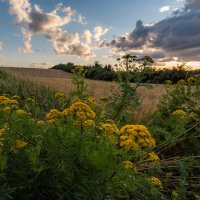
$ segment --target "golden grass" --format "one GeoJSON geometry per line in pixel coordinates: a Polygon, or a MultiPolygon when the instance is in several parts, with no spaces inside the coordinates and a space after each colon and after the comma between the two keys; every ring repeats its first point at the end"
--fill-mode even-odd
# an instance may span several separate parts
{"type": "MultiPolygon", "coordinates": [[[[76,88],[72,83],[71,79],[72,75],[69,73],[63,71],[50,69],[23,68],[1,68],[4,70],[19,78],[28,80],[38,84],[43,85],[52,89],[58,91],[65,93],[66,95],[70,92],[76,88]]],[[[139,87],[137,91],[141,101],[141,107],[134,115],[134,121],[139,123],[145,117],[152,113],[156,110],[161,98],[163,95],[165,90],[163,85],[152,85],[152,88],[139,87]]],[[[109,82],[92,80],[86,79],[86,83],[89,91],[93,95],[96,100],[100,99],[102,97],[106,97],[110,96],[112,92],[117,90],[117,84],[113,82],[109,82]]]]}

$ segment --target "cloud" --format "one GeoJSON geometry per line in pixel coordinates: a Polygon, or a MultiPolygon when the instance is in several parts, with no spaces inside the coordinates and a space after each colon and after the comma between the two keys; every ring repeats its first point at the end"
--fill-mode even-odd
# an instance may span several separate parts
{"type": "Polygon", "coordinates": [[[113,51],[118,52],[118,51],[133,52],[136,50],[146,49],[150,52],[163,52],[159,55],[163,55],[170,58],[177,57],[183,61],[187,61],[200,60],[200,11],[200,0],[187,0],[183,8],[169,17],[157,22],[150,26],[144,25],[141,20],[138,20],[134,29],[131,33],[127,33],[122,36],[117,37],[110,41],[104,41],[98,44],[102,47],[109,46],[113,51]]]}
{"type": "Polygon", "coordinates": [[[26,23],[30,21],[29,16],[30,11],[31,13],[31,3],[30,5],[29,0],[9,0],[9,5],[10,5],[9,9],[9,13],[12,14],[14,14],[16,16],[15,20],[15,24],[16,22],[17,24],[25,22],[26,23]]]}
{"type": "Polygon", "coordinates": [[[48,62],[40,62],[42,63],[38,62],[33,62],[35,63],[31,63],[29,66],[32,68],[49,68],[53,66],[53,64],[48,62]]]}
{"type": "MultiPolygon", "coordinates": [[[[85,18],[80,14],[76,11],[70,7],[66,7],[61,3],[57,4],[54,10],[50,12],[45,12],[41,9],[39,5],[35,4],[33,7],[28,0],[9,0],[10,8],[10,13],[15,15],[15,21],[19,24],[23,24],[22,32],[24,44],[23,48],[18,50],[22,53],[32,53],[32,46],[31,41],[33,36],[38,35],[43,35],[52,43],[55,53],[58,54],[75,55],[82,56],[88,59],[90,57],[94,56],[90,49],[91,48],[87,45],[91,42],[89,36],[89,32],[83,33],[85,34],[83,39],[86,44],[81,42],[78,33],[70,33],[62,28],[65,26],[74,21],[81,23],[85,23],[85,18]]],[[[108,31],[100,26],[100,29],[95,29],[95,37],[98,39],[108,31]]]]}
{"type": "Polygon", "coordinates": [[[32,33],[27,30],[23,28],[22,27],[22,31],[24,43],[24,47],[19,49],[20,52],[23,53],[31,53],[32,51],[32,45],[31,43],[32,33]]]}
{"type": "Polygon", "coordinates": [[[171,7],[169,6],[164,6],[160,8],[159,11],[160,12],[162,13],[165,12],[169,11],[171,7]]]}
{"type": "Polygon", "coordinates": [[[108,30],[106,27],[105,29],[100,26],[96,26],[93,31],[93,35],[95,40],[97,41],[101,40],[99,39],[108,32],[108,30]]]}
{"type": "Polygon", "coordinates": [[[84,42],[88,44],[90,44],[92,41],[92,35],[90,31],[88,30],[84,30],[82,37],[84,42]]]}

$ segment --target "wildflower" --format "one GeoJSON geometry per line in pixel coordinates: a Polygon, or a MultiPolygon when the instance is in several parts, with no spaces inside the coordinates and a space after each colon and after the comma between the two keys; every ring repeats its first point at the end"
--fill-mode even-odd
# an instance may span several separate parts
{"type": "Polygon", "coordinates": [[[99,125],[99,129],[109,134],[119,134],[119,130],[116,125],[116,124],[113,123],[115,122],[109,122],[107,123],[102,123],[99,125]]]}
{"type": "Polygon", "coordinates": [[[171,114],[174,116],[177,116],[183,118],[185,118],[187,115],[188,114],[184,111],[180,109],[175,111],[171,114]]]}
{"type": "Polygon", "coordinates": [[[175,200],[178,198],[178,193],[176,191],[172,191],[172,199],[175,200]]]}
{"type": "Polygon", "coordinates": [[[57,122],[56,121],[55,119],[52,119],[48,120],[48,123],[52,125],[53,125],[57,122]]]}
{"type": "Polygon", "coordinates": [[[120,138],[120,146],[126,149],[130,149],[137,150],[139,147],[144,148],[151,148],[155,146],[155,141],[151,136],[151,135],[148,131],[146,127],[142,125],[125,125],[125,126],[121,128],[119,133],[122,135],[120,138]],[[126,137],[122,137],[124,136],[128,136],[126,137]],[[128,144],[130,145],[128,148],[128,144]],[[132,143],[131,141],[132,139],[132,143]]]}
{"type": "Polygon", "coordinates": [[[91,104],[96,105],[96,102],[93,97],[89,97],[87,100],[87,102],[91,104]]]}
{"type": "Polygon", "coordinates": [[[5,105],[9,104],[10,101],[9,98],[8,98],[4,96],[0,96],[0,105],[5,105]]]}
{"type": "Polygon", "coordinates": [[[150,178],[151,181],[154,185],[160,187],[158,188],[162,188],[162,184],[160,180],[157,178],[153,176],[150,178]]]}
{"type": "Polygon", "coordinates": [[[75,70],[79,72],[83,72],[84,70],[83,66],[77,66],[76,65],[75,70]]]}
{"type": "Polygon", "coordinates": [[[150,152],[149,154],[148,152],[148,160],[151,161],[159,162],[160,160],[160,159],[154,152],[150,152]]]}
{"type": "Polygon", "coordinates": [[[15,144],[11,149],[12,152],[17,153],[19,149],[21,149],[25,147],[26,145],[27,147],[27,142],[25,142],[21,140],[16,140],[15,144]]]}
{"type": "Polygon", "coordinates": [[[2,107],[2,111],[7,112],[11,110],[12,108],[8,106],[7,106],[3,108],[2,107]]]}
{"type": "Polygon", "coordinates": [[[52,109],[49,111],[50,112],[46,114],[45,117],[48,121],[51,120],[56,120],[61,116],[61,112],[56,109],[52,109]]]}
{"type": "Polygon", "coordinates": [[[74,103],[70,106],[69,110],[70,114],[71,114],[83,120],[88,119],[94,119],[96,116],[95,112],[86,104],[82,102],[79,101],[74,103]]]}
{"type": "Polygon", "coordinates": [[[43,124],[45,124],[43,120],[39,120],[38,122],[37,120],[37,126],[39,126],[40,127],[45,125],[43,124]]]}
{"type": "Polygon", "coordinates": [[[31,98],[27,98],[25,101],[29,103],[31,103],[35,101],[31,98]]]}
{"type": "Polygon", "coordinates": [[[92,120],[88,120],[84,121],[83,125],[85,126],[94,127],[95,126],[95,122],[92,120]]]}
{"type": "Polygon", "coordinates": [[[18,109],[17,111],[16,109],[16,114],[22,116],[27,114],[27,112],[26,112],[22,109],[18,109]]]}
{"type": "Polygon", "coordinates": [[[19,96],[15,95],[10,98],[15,99],[19,100],[21,98],[19,96]]]}
{"type": "Polygon", "coordinates": [[[9,104],[13,104],[16,105],[19,103],[15,100],[9,100],[9,104]]]}
{"type": "Polygon", "coordinates": [[[67,117],[70,113],[69,114],[69,109],[64,109],[61,113],[61,117],[67,117]]]}
{"type": "Polygon", "coordinates": [[[56,93],[55,93],[54,97],[56,98],[60,98],[64,97],[64,93],[58,92],[56,93]]]}
{"type": "Polygon", "coordinates": [[[125,169],[131,169],[135,168],[135,166],[133,162],[129,161],[124,161],[123,164],[125,169]]]}

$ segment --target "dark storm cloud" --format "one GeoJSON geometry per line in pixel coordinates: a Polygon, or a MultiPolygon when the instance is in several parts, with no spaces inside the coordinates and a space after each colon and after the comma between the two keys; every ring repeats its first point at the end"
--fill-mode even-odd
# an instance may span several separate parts
{"type": "Polygon", "coordinates": [[[167,56],[185,57],[185,59],[192,60],[199,59],[200,49],[200,0],[187,0],[183,9],[173,14],[169,17],[165,19],[158,22],[151,26],[144,26],[142,21],[138,20],[135,28],[131,33],[121,37],[118,37],[108,43],[101,43],[101,45],[104,44],[104,46],[109,46],[115,51],[133,51],[139,49],[145,48],[154,49],[151,51],[155,51],[155,57],[162,57],[164,53],[156,55],[158,49],[163,51],[167,56]]]}

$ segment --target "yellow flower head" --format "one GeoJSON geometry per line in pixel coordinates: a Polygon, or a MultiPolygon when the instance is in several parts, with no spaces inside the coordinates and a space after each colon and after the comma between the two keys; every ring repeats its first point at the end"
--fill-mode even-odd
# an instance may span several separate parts
{"type": "Polygon", "coordinates": [[[184,111],[180,109],[175,111],[171,114],[174,116],[181,117],[181,118],[185,118],[187,115],[188,114],[184,111]]]}
{"type": "Polygon", "coordinates": [[[91,104],[96,105],[96,102],[93,97],[89,97],[87,100],[87,102],[91,104]]]}
{"type": "Polygon", "coordinates": [[[56,98],[60,98],[64,97],[64,93],[58,92],[56,93],[55,93],[54,97],[56,98]]]}
{"type": "Polygon", "coordinates": [[[15,144],[11,149],[12,152],[17,153],[18,150],[24,148],[26,145],[27,147],[27,142],[25,142],[21,140],[17,140],[16,139],[15,144]]]}
{"type": "Polygon", "coordinates": [[[115,122],[110,122],[106,123],[101,123],[99,126],[99,128],[100,130],[109,134],[119,134],[119,129],[118,129],[116,124],[113,123],[115,122]]]}
{"type": "Polygon", "coordinates": [[[61,113],[61,117],[65,117],[69,116],[70,112],[69,114],[69,109],[64,109],[61,113]]]}
{"type": "Polygon", "coordinates": [[[16,114],[22,116],[27,114],[27,112],[26,112],[22,109],[18,109],[17,111],[16,109],[16,114]]]}
{"type": "Polygon", "coordinates": [[[95,126],[95,122],[92,120],[88,120],[84,121],[83,125],[85,126],[94,127],[95,126]]]}
{"type": "Polygon", "coordinates": [[[151,161],[159,162],[160,161],[160,157],[159,159],[158,155],[155,154],[155,152],[151,152],[149,153],[148,154],[148,160],[151,161]]]}
{"type": "Polygon", "coordinates": [[[31,103],[35,101],[31,98],[27,98],[25,101],[29,103],[31,103]]]}
{"type": "Polygon", "coordinates": [[[69,111],[69,113],[77,117],[82,120],[90,119],[94,119],[96,116],[95,112],[86,104],[82,102],[79,101],[74,103],[70,106],[69,111]]]}
{"type": "Polygon", "coordinates": [[[2,111],[7,112],[11,110],[12,108],[8,106],[7,106],[3,108],[2,107],[2,111]]]}
{"type": "Polygon", "coordinates": [[[153,176],[150,178],[151,181],[154,185],[160,187],[158,188],[162,188],[162,184],[160,180],[157,178],[153,176]]]}
{"type": "Polygon", "coordinates": [[[39,120],[38,122],[37,120],[37,126],[39,126],[40,127],[45,125],[43,124],[45,124],[43,120],[39,120]]]}
{"type": "Polygon", "coordinates": [[[9,98],[8,98],[4,96],[0,96],[0,105],[5,105],[9,104],[10,101],[9,98]]]}
{"type": "Polygon", "coordinates": [[[80,73],[84,71],[84,70],[83,66],[76,66],[75,69],[76,71],[80,72],[80,73]]]}
{"type": "Polygon", "coordinates": [[[21,98],[19,96],[15,95],[10,98],[18,100],[21,98]]]}
{"type": "Polygon", "coordinates": [[[151,135],[145,126],[141,125],[126,125],[120,129],[120,134],[122,135],[120,138],[120,146],[126,149],[131,149],[136,150],[140,147],[141,148],[151,148],[155,146],[155,141],[151,136],[151,135]],[[121,137],[123,136],[128,136],[126,137],[121,137]],[[129,141],[133,140],[132,141],[132,142],[129,141]],[[129,145],[131,146],[128,146],[129,145]]]}
{"type": "Polygon", "coordinates": [[[9,100],[9,104],[17,105],[19,103],[15,100],[9,100]]]}
{"type": "Polygon", "coordinates": [[[48,121],[51,120],[58,120],[56,119],[60,118],[61,114],[61,112],[56,109],[52,109],[49,111],[50,112],[46,114],[45,117],[48,121]]]}
{"type": "Polygon", "coordinates": [[[125,169],[134,169],[135,167],[134,163],[130,161],[124,161],[123,164],[125,169]]]}

